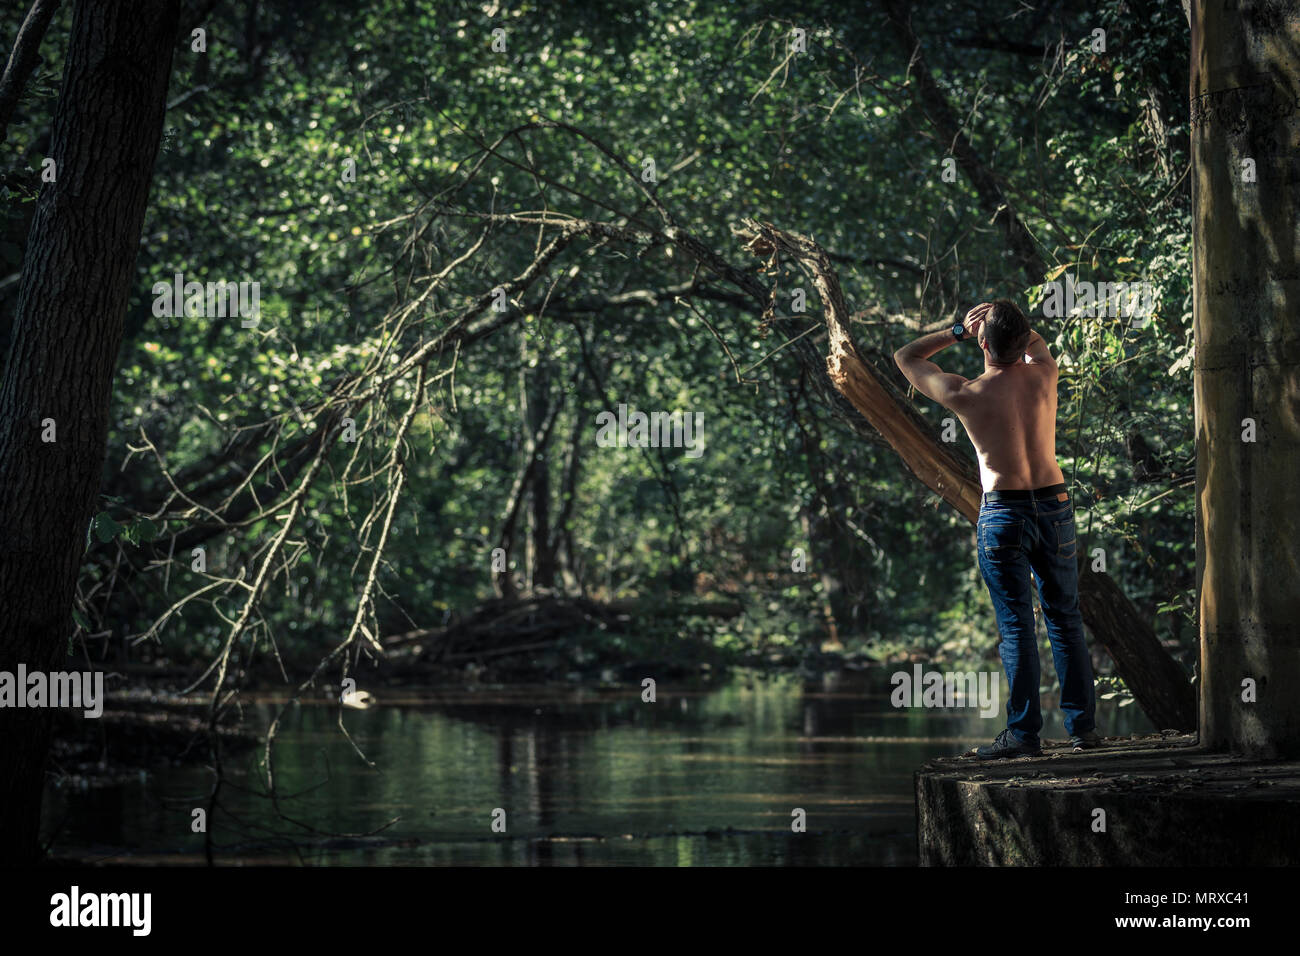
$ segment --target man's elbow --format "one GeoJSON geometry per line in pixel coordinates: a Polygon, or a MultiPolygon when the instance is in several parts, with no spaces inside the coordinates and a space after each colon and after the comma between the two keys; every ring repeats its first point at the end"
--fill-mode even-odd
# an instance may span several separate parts
{"type": "Polygon", "coordinates": [[[893,361],[900,370],[904,370],[905,364],[907,360],[908,352],[907,345],[896,350],[893,354],[893,361]]]}

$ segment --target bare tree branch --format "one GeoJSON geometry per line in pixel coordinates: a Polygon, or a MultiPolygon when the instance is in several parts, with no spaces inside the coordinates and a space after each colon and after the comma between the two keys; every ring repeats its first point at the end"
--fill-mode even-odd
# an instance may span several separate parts
{"type": "Polygon", "coordinates": [[[20,28],[3,74],[0,78],[0,144],[7,138],[7,128],[29,78],[40,60],[39,48],[53,16],[62,0],[35,0],[20,28]]]}

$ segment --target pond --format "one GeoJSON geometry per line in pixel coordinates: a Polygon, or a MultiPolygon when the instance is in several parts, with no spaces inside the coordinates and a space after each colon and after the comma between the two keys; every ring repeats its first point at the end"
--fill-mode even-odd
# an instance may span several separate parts
{"type": "MultiPolygon", "coordinates": [[[[367,766],[338,731],[336,708],[311,701],[289,711],[275,754],[281,816],[261,793],[257,751],[232,757],[222,807],[210,821],[218,864],[411,865],[916,865],[913,772],[928,760],[986,743],[1004,726],[1001,708],[990,718],[973,708],[895,708],[890,701],[892,666],[817,675],[735,673],[714,687],[658,685],[655,703],[642,702],[640,687],[524,686],[414,690],[376,688],[373,709],[345,712],[346,727],[374,767],[367,766]],[[806,832],[791,832],[796,808],[806,813],[806,832]],[[504,811],[504,832],[493,831],[494,811],[504,811]]],[[[86,788],[51,786],[46,801],[46,826],[58,858],[130,864],[203,864],[204,836],[191,830],[192,809],[206,806],[210,776],[201,766],[162,767],[128,783],[86,788]]],[[[1154,729],[1137,708],[1099,700],[1098,721],[1103,734],[1145,733],[1154,729]]],[[[279,706],[273,699],[252,697],[244,705],[249,723],[263,729],[279,706]]],[[[1044,740],[1065,737],[1052,695],[1044,695],[1044,740]]]]}

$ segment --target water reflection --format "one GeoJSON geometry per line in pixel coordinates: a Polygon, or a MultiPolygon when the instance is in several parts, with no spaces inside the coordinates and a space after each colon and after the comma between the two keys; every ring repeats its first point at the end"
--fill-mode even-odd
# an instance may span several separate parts
{"type": "MultiPolygon", "coordinates": [[[[332,707],[306,705],[292,712],[282,730],[275,763],[286,814],[328,833],[365,833],[397,820],[378,835],[333,839],[305,832],[278,818],[262,796],[253,753],[237,765],[223,812],[211,822],[221,862],[347,864],[914,865],[916,858],[912,773],[927,760],[989,741],[1002,726],[1003,717],[981,718],[976,710],[894,709],[889,701],[891,667],[816,676],[740,674],[718,689],[659,684],[657,703],[642,703],[639,688],[520,687],[415,691],[374,688],[379,707],[346,715],[347,727],[376,768],[365,767],[338,732],[332,707]],[[793,809],[806,811],[807,833],[791,833],[793,809]],[[506,833],[492,832],[493,810],[505,810],[506,833]]],[[[142,781],[81,791],[52,787],[46,815],[57,856],[120,862],[200,863],[203,835],[191,833],[191,809],[205,805],[210,780],[203,768],[158,769],[142,781]]],[[[1144,732],[1152,729],[1137,710],[1100,702],[1099,719],[1106,734],[1144,732]]],[[[265,698],[249,707],[250,717],[264,727],[277,707],[265,698]]],[[[1064,738],[1058,712],[1048,707],[1044,738],[1064,738]]]]}

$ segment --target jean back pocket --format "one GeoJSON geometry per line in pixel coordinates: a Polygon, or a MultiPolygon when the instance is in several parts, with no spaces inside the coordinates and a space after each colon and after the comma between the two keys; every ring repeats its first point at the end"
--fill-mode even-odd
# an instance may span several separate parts
{"type": "Polygon", "coordinates": [[[1057,557],[1067,559],[1077,557],[1077,536],[1074,518],[1071,514],[1053,522],[1055,552],[1057,557]]]}
{"type": "Polygon", "coordinates": [[[1025,518],[1012,514],[997,511],[983,515],[978,528],[978,542],[985,555],[992,557],[1008,555],[1022,546],[1025,522],[1025,518]]]}

